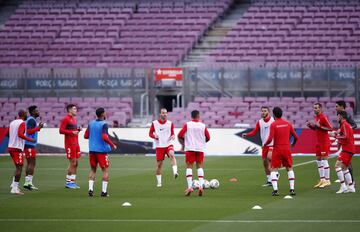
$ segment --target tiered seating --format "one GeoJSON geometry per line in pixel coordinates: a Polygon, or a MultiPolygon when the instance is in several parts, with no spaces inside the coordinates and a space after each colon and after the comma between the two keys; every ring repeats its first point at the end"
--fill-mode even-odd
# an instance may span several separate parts
{"type": "Polygon", "coordinates": [[[174,66],[182,59],[218,16],[222,14],[229,5],[230,0],[212,1],[164,1],[160,0],[154,1],[141,0],[136,2],[132,1],[100,0],[85,1],[81,0],[68,1],[42,0],[30,0],[24,2],[16,11],[6,23],[4,28],[0,32],[0,67],[66,67],[125,66],[133,67],[140,66],[174,66]]]}
{"type": "Polygon", "coordinates": [[[109,98],[101,97],[97,98],[89,97],[82,98],[78,97],[68,98],[63,98],[49,97],[47,98],[0,98],[0,127],[8,127],[9,122],[17,118],[17,111],[20,109],[26,109],[31,105],[37,105],[40,112],[40,119],[42,122],[46,122],[48,127],[58,127],[61,119],[66,115],[66,105],[70,103],[76,104],[78,108],[77,120],[79,125],[86,128],[90,120],[96,119],[95,111],[97,107],[103,107],[106,109],[109,123],[109,126],[112,126],[114,121],[118,122],[119,126],[125,126],[130,122],[133,117],[133,102],[132,98],[109,98]]]}
{"type": "Polygon", "coordinates": [[[260,119],[261,115],[260,106],[269,106],[271,111],[274,106],[278,106],[283,109],[285,118],[293,123],[296,128],[306,128],[306,120],[313,120],[313,105],[315,102],[319,102],[323,104],[323,111],[329,118],[333,126],[338,126],[336,113],[335,110],[335,102],[341,100],[346,100],[348,107],[348,111],[352,116],[355,100],[353,97],[348,98],[310,97],[306,98],[298,97],[282,97],[284,98],[273,97],[269,98],[265,97],[235,97],[231,98],[223,97],[219,98],[215,97],[203,98],[205,97],[196,97],[194,102],[189,103],[187,108],[184,110],[181,108],[176,108],[171,112],[169,113],[168,118],[173,121],[176,127],[181,127],[184,123],[190,119],[190,112],[195,109],[200,111],[202,120],[210,127],[221,128],[231,128],[235,126],[235,124],[247,124],[252,127],[255,126],[256,121],[260,119]]]}
{"type": "Polygon", "coordinates": [[[332,0],[310,1],[311,0],[299,1],[273,0],[267,1],[261,0],[257,0],[249,7],[247,11],[227,35],[217,48],[206,61],[204,66],[213,66],[214,63],[233,65],[273,66],[277,65],[298,67],[304,64],[310,66],[324,66],[328,64],[335,66],[347,66],[360,64],[360,1],[356,0],[346,0],[342,1],[332,0]]]}

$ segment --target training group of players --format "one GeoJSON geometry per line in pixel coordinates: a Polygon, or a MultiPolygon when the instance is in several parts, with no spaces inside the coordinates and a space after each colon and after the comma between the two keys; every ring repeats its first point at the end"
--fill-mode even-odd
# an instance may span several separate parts
{"type": "MultiPolygon", "coordinates": [[[[323,111],[320,103],[314,103],[314,121],[307,121],[307,126],[315,131],[317,140],[316,149],[316,160],[321,181],[314,186],[319,189],[331,185],[328,158],[330,150],[330,136],[337,139],[341,151],[336,163],[335,168],[341,187],[337,193],[351,193],[355,192],[351,163],[351,159],[355,152],[353,129],[357,126],[345,110],[347,104],[343,101],[339,101],[335,103],[339,122],[339,129],[335,132],[323,111]]],[[[292,168],[291,146],[295,144],[298,138],[292,124],[282,119],[283,110],[277,106],[272,109],[273,117],[270,116],[270,108],[261,106],[261,118],[251,132],[243,134],[243,138],[253,136],[259,132],[262,142],[262,153],[263,163],[267,179],[265,186],[273,186],[272,196],[279,196],[278,187],[279,174],[278,169],[282,167],[286,167],[290,188],[290,195],[295,195],[295,174],[292,168]],[[289,143],[292,136],[293,142],[289,143]]],[[[40,116],[37,106],[30,106],[28,109],[30,117],[25,110],[18,110],[18,118],[10,123],[8,135],[9,139],[8,150],[15,166],[15,172],[11,186],[11,193],[19,195],[25,194],[18,188],[25,157],[27,161],[24,189],[37,190],[33,183],[33,178],[36,161],[36,147],[39,131],[43,128],[44,124],[35,120],[40,116]]],[[[191,112],[191,121],[186,122],[177,136],[185,153],[187,186],[184,194],[189,197],[193,191],[193,166],[196,162],[197,176],[199,181],[198,196],[203,196],[204,172],[203,166],[205,145],[210,139],[210,134],[205,124],[201,122],[199,111],[195,110],[191,112]]],[[[108,126],[106,122],[106,112],[104,108],[97,108],[96,113],[97,119],[90,122],[83,137],[89,140],[89,155],[90,167],[88,196],[94,197],[94,182],[98,165],[102,170],[102,184],[101,197],[109,197],[107,189],[109,176],[109,163],[108,154],[112,149],[116,149],[116,145],[111,141],[108,135],[108,126]]],[[[152,122],[148,135],[153,139],[156,147],[156,157],[157,165],[156,172],[157,188],[162,186],[161,172],[165,156],[170,157],[173,173],[175,178],[179,177],[173,143],[175,139],[174,124],[167,119],[167,110],[163,108],[160,112],[159,119],[152,122]]],[[[81,155],[78,139],[78,134],[83,129],[76,124],[77,106],[69,103],[66,108],[68,114],[62,119],[59,132],[65,136],[65,144],[66,156],[69,162],[67,171],[65,187],[71,189],[81,188],[76,184],[76,177],[78,161],[81,155]]]]}

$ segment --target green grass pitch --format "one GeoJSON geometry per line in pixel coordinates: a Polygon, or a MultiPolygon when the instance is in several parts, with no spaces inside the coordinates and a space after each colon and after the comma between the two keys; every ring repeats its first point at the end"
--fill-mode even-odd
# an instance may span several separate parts
{"type": "MultiPolygon", "coordinates": [[[[14,167],[9,156],[0,157],[0,230],[6,232],[27,231],[46,232],[67,231],[106,231],[167,231],[171,232],[182,231],[267,231],[327,231],[357,231],[360,227],[360,193],[335,195],[339,187],[337,183],[325,189],[312,189],[318,178],[315,162],[307,163],[315,157],[294,157],[294,164],[304,164],[294,168],[296,177],[295,185],[297,196],[290,200],[282,199],[289,191],[286,171],[282,170],[279,183],[280,197],[271,197],[272,188],[261,186],[265,181],[260,157],[205,157],[205,179],[217,178],[220,182],[220,188],[216,190],[206,190],[203,198],[194,194],[189,197],[183,195],[186,183],[184,175],[185,167],[183,157],[178,157],[180,176],[176,181],[172,175],[169,159],[164,161],[163,188],[156,188],[155,169],[155,158],[141,156],[111,157],[109,192],[110,198],[100,198],[102,172],[98,171],[94,190],[96,195],[92,199],[87,196],[87,177],[89,170],[88,157],[81,158],[77,178],[81,189],[73,190],[64,188],[65,171],[67,166],[66,157],[38,157],[34,183],[41,190],[34,192],[25,191],[25,196],[12,196],[9,187],[14,167]],[[133,207],[121,207],[122,203],[128,201],[133,207]],[[252,210],[253,205],[260,205],[263,210],[252,210]],[[236,177],[239,182],[229,182],[231,177],[236,177]]],[[[353,157],[355,179],[360,182],[360,162],[358,157],[353,157]]],[[[332,180],[336,179],[334,169],[331,169],[332,180]]],[[[335,161],[333,157],[330,162],[332,168],[335,161]]],[[[24,178],[23,174],[21,184],[24,178]]]]}

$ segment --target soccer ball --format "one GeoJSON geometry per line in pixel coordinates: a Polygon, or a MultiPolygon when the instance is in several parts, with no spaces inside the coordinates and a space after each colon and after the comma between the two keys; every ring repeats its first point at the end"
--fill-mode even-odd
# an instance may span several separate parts
{"type": "Polygon", "coordinates": [[[208,180],[204,180],[203,188],[205,189],[209,189],[210,187],[210,182],[208,180]]]}
{"type": "Polygon", "coordinates": [[[200,185],[199,181],[197,180],[193,180],[192,184],[192,188],[195,189],[199,189],[200,185]]]}
{"type": "Polygon", "coordinates": [[[217,179],[212,179],[210,182],[210,188],[215,189],[219,188],[220,183],[219,182],[217,179]]]}

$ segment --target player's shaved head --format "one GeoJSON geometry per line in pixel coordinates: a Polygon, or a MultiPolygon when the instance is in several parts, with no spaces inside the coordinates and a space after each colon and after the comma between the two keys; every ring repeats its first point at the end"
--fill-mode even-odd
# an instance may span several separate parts
{"type": "Polygon", "coordinates": [[[167,118],[167,109],[165,108],[161,108],[160,111],[160,119],[162,120],[166,120],[167,118]]]}
{"type": "Polygon", "coordinates": [[[313,105],[316,106],[317,106],[321,109],[322,108],[322,104],[318,102],[313,105]]]}
{"type": "Polygon", "coordinates": [[[269,115],[269,111],[270,113],[269,107],[265,106],[262,106],[261,109],[262,118],[267,118],[269,115]]]}
{"type": "Polygon", "coordinates": [[[27,117],[27,113],[24,109],[20,109],[19,111],[18,109],[18,116],[21,118],[25,119],[27,117]]]}
{"type": "Polygon", "coordinates": [[[283,113],[282,109],[279,107],[274,107],[273,112],[273,116],[274,114],[275,118],[281,118],[283,113]]]}
{"type": "Polygon", "coordinates": [[[193,110],[191,113],[191,118],[194,119],[198,119],[200,116],[200,112],[197,110],[193,110]]]}
{"type": "Polygon", "coordinates": [[[313,107],[314,112],[317,116],[318,115],[322,112],[322,104],[320,103],[315,103],[313,107]]]}

